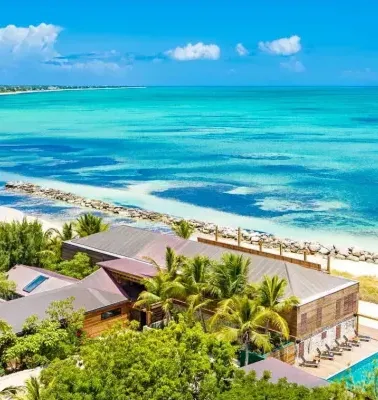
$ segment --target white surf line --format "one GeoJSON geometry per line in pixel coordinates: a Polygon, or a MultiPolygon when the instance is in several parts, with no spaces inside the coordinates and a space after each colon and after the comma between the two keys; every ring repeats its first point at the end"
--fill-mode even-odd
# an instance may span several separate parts
{"type": "Polygon", "coordinates": [[[324,245],[331,244],[342,246],[358,246],[365,250],[377,251],[377,238],[345,234],[341,234],[319,230],[287,227],[270,220],[256,217],[239,215],[190,204],[175,200],[160,198],[150,193],[160,191],[164,188],[164,181],[145,182],[121,189],[98,187],[80,184],[74,184],[40,178],[27,177],[8,173],[3,173],[2,178],[7,181],[21,181],[28,182],[49,188],[70,192],[88,199],[95,199],[126,206],[130,205],[139,207],[143,209],[171,215],[187,219],[196,219],[204,222],[217,224],[221,226],[235,228],[240,227],[246,229],[256,230],[273,234],[281,238],[288,238],[299,241],[315,241],[324,245]]]}

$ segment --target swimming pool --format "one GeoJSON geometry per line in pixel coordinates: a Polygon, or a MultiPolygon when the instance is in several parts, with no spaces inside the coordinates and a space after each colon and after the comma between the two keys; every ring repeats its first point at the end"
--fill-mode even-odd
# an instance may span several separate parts
{"type": "Polygon", "coordinates": [[[372,374],[375,368],[378,368],[378,352],[360,361],[348,368],[326,379],[331,382],[335,382],[345,380],[350,382],[351,379],[354,385],[358,385],[363,382],[368,384],[369,375],[372,374]]]}

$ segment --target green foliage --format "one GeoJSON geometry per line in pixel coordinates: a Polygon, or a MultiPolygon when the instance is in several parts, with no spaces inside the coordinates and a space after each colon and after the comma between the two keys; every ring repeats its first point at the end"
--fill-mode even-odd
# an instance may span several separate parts
{"type": "Polygon", "coordinates": [[[185,239],[189,239],[195,231],[195,227],[187,221],[186,220],[182,220],[178,222],[172,223],[171,227],[175,234],[180,237],[185,239]]]}
{"type": "Polygon", "coordinates": [[[102,218],[89,213],[88,213],[79,217],[74,224],[75,230],[80,237],[85,237],[90,235],[108,230],[109,225],[104,223],[102,218]]]}
{"type": "Polygon", "coordinates": [[[12,298],[12,294],[16,291],[16,286],[15,282],[8,280],[7,275],[4,273],[0,272],[0,298],[3,299],[7,300],[12,298]]]}
{"type": "Polygon", "coordinates": [[[4,367],[16,369],[32,368],[41,365],[45,365],[56,358],[63,359],[76,352],[81,340],[76,333],[83,328],[84,314],[84,310],[79,310],[75,311],[73,307],[73,298],[55,302],[51,304],[46,312],[47,318],[42,320],[35,316],[29,317],[25,322],[22,330],[21,335],[15,335],[10,326],[4,323],[0,328],[0,356],[4,367]]]}
{"type": "Polygon", "coordinates": [[[280,380],[275,384],[269,381],[269,373],[266,373],[259,381],[253,372],[249,374],[239,376],[234,382],[233,386],[230,391],[224,392],[215,398],[218,400],[242,400],[246,399],[251,400],[333,400],[352,400],[358,398],[353,396],[341,385],[333,385],[311,389],[287,382],[285,379],[280,380]]]}
{"type": "Polygon", "coordinates": [[[16,221],[9,223],[0,223],[0,269],[5,271],[17,264],[24,264],[28,265],[41,266],[41,262],[44,252],[49,251],[48,244],[41,225],[38,221],[28,222],[25,218],[22,222],[16,221]]]}
{"type": "Polygon", "coordinates": [[[82,279],[94,272],[97,268],[93,267],[89,256],[85,253],[76,253],[71,260],[63,261],[55,265],[50,265],[50,269],[54,270],[64,275],[72,277],[78,279],[82,279]]]}
{"type": "Polygon", "coordinates": [[[204,333],[199,325],[190,328],[181,322],[171,324],[165,329],[140,332],[126,330],[115,332],[94,340],[83,346],[80,353],[80,364],[73,358],[53,363],[42,372],[41,380],[45,388],[42,392],[42,399],[47,400],[79,399],[92,400],[108,399],[127,400],[168,400],[215,399],[218,394],[228,389],[235,370],[232,360],[234,350],[229,344],[219,341],[210,335],[204,333]]]}

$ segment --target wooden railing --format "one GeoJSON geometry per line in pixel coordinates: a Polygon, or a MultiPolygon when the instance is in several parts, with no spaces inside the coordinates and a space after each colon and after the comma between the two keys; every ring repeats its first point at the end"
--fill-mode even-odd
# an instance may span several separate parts
{"type": "Polygon", "coordinates": [[[294,258],[262,251],[257,250],[246,247],[241,246],[219,241],[217,241],[205,238],[198,237],[197,241],[201,243],[212,245],[232,250],[260,256],[272,259],[284,261],[299,265],[303,267],[319,271],[321,271],[321,265],[317,263],[301,260],[294,258]]]}

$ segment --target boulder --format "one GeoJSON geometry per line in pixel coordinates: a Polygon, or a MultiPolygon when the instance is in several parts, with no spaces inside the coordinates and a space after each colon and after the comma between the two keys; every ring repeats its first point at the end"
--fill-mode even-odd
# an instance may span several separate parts
{"type": "Polygon", "coordinates": [[[347,258],[347,260],[355,261],[359,261],[359,257],[353,256],[354,255],[349,255],[347,258]]]}

